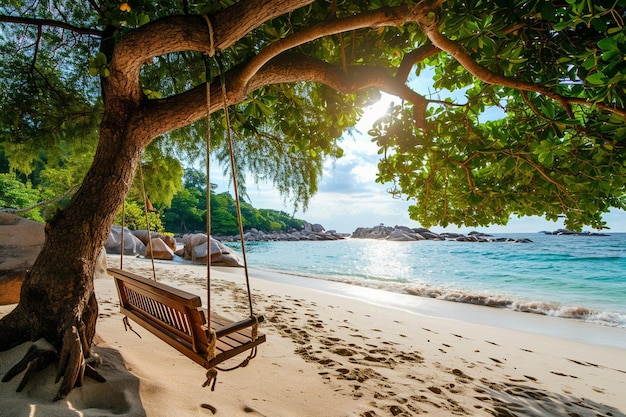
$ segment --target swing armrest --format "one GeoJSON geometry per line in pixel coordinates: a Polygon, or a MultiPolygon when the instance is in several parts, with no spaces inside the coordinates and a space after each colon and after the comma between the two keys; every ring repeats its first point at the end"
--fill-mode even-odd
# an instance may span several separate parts
{"type": "MultiPolygon", "coordinates": [[[[230,323],[215,329],[216,336],[219,338],[224,336],[238,331],[252,326],[256,323],[260,323],[264,321],[264,316],[258,316],[256,317],[251,317],[235,322],[230,323]]],[[[211,320],[212,324],[216,324],[216,320],[213,319],[214,313],[211,313],[211,320]]]]}

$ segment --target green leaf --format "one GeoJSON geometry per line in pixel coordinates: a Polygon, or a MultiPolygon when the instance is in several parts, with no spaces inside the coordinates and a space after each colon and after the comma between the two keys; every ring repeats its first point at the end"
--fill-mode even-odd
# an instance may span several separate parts
{"type": "Polygon", "coordinates": [[[585,82],[588,84],[593,85],[602,85],[606,84],[606,77],[603,73],[599,72],[597,72],[585,78],[585,82]]]}
{"type": "Polygon", "coordinates": [[[146,14],[142,13],[138,15],[138,25],[141,26],[146,24],[150,22],[150,16],[146,14]]]}
{"type": "Polygon", "coordinates": [[[273,114],[273,110],[262,102],[258,100],[255,100],[254,103],[262,113],[266,116],[270,116],[273,114]]]}
{"type": "Polygon", "coordinates": [[[553,103],[550,101],[545,101],[542,105],[541,107],[543,112],[548,118],[553,119],[555,118],[555,109],[553,103]]]}

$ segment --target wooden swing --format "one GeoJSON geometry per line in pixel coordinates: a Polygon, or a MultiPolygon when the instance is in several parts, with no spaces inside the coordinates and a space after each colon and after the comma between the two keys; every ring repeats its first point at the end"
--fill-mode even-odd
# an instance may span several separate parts
{"type": "MultiPolygon", "coordinates": [[[[149,279],[124,270],[122,262],[123,256],[124,233],[122,228],[120,268],[109,268],[108,273],[114,278],[119,296],[120,310],[125,315],[124,322],[126,326],[129,318],[149,331],[189,358],[207,369],[207,379],[203,386],[210,385],[213,391],[218,370],[227,371],[246,366],[250,360],[256,356],[256,347],[267,340],[265,335],[258,332],[258,326],[265,318],[254,314],[248,272],[236,171],[223,68],[219,65],[231,167],[234,189],[247,290],[249,311],[249,317],[239,321],[234,321],[221,316],[211,310],[210,277],[211,272],[210,249],[210,186],[209,176],[210,142],[210,63],[205,58],[206,72],[206,103],[207,107],[206,126],[206,150],[207,256],[207,310],[203,309],[200,296],[157,282],[153,256],[151,257],[153,278],[149,279]],[[249,350],[248,356],[237,365],[230,368],[222,368],[217,365],[249,350]]],[[[152,250],[146,205],[144,204],[150,253],[152,250]]],[[[147,202],[142,171],[140,163],[140,174],[144,203],[147,202]]]]}

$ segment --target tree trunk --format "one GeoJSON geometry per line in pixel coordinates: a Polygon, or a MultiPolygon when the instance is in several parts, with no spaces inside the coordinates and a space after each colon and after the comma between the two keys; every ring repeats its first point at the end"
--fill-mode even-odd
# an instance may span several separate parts
{"type": "MultiPolygon", "coordinates": [[[[59,212],[46,224],[44,245],[22,286],[20,301],[16,308],[0,321],[0,350],[5,350],[24,342],[45,338],[56,350],[55,355],[44,354],[48,361],[55,358],[59,360],[58,378],[65,376],[56,398],[63,398],[75,385],[81,385],[85,367],[85,361],[90,355],[90,349],[95,332],[98,308],[94,292],[93,279],[97,258],[106,240],[117,211],[121,205],[132,183],[135,170],[141,158],[141,146],[137,146],[138,139],[125,136],[125,115],[133,112],[111,111],[112,106],[104,117],[100,133],[100,138],[94,161],[81,186],[65,210],[59,212]]],[[[42,355],[34,355],[14,367],[2,381],[8,380],[42,355]]],[[[23,380],[28,377],[28,370],[23,380]]]]}

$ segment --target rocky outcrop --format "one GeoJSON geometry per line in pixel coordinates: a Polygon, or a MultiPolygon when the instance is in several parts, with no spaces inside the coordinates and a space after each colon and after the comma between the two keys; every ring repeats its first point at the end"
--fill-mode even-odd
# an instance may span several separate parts
{"type": "MultiPolygon", "coordinates": [[[[124,242],[124,255],[139,255],[144,256],[146,252],[146,247],[144,243],[128,229],[124,228],[123,232],[124,242]]],[[[122,230],[121,226],[112,226],[109,235],[105,244],[105,249],[108,254],[121,254],[122,234],[122,230]]]]}
{"type": "MultiPolygon", "coordinates": [[[[13,304],[19,302],[21,287],[26,275],[34,263],[43,245],[45,237],[44,224],[33,221],[8,213],[0,213],[0,234],[2,238],[0,242],[0,305],[13,304]]],[[[94,279],[107,277],[106,251],[102,250],[97,259],[94,279]]]]}
{"type": "MultiPolygon", "coordinates": [[[[182,237],[183,248],[179,249],[175,254],[194,263],[207,263],[208,254],[207,245],[207,235],[199,233],[197,234],[187,234],[182,237]]],[[[210,248],[211,264],[216,265],[238,267],[243,266],[243,263],[234,252],[219,241],[211,237],[210,242],[210,248]]]]}
{"type": "Polygon", "coordinates": [[[540,233],[546,234],[549,235],[559,235],[580,236],[608,236],[608,234],[593,232],[586,231],[582,232],[578,232],[566,229],[558,229],[552,232],[548,231],[541,231],[540,233]]]}
{"type": "Polygon", "coordinates": [[[23,218],[13,214],[7,213],[0,213],[0,277],[18,271],[25,271],[30,268],[34,262],[41,249],[45,238],[44,231],[44,224],[23,218]]]}
{"type": "MultiPolygon", "coordinates": [[[[287,232],[277,232],[279,231],[266,232],[260,231],[254,228],[251,229],[244,234],[244,240],[257,242],[264,241],[319,241],[340,240],[350,235],[337,233],[334,229],[326,231],[322,225],[318,224],[312,224],[305,222],[302,230],[297,230],[293,229],[287,232]]],[[[228,235],[226,236],[215,236],[215,238],[223,242],[236,242],[240,241],[240,235],[228,235]]]]}
{"type": "Polygon", "coordinates": [[[19,302],[21,286],[28,272],[40,251],[44,241],[44,224],[30,220],[8,213],[0,213],[0,234],[2,238],[0,242],[0,305],[13,304],[19,302]]]}
{"type": "Polygon", "coordinates": [[[393,241],[408,241],[425,240],[427,239],[420,234],[407,227],[395,227],[391,232],[386,238],[386,240],[393,241]]]}
{"type": "Polygon", "coordinates": [[[437,234],[425,228],[411,228],[404,226],[397,226],[391,227],[382,224],[371,228],[361,227],[356,229],[351,236],[354,239],[376,239],[394,241],[446,240],[450,241],[471,242],[505,242],[528,243],[532,241],[524,238],[517,239],[502,237],[498,237],[478,232],[471,232],[467,235],[455,233],[445,233],[437,234]]]}
{"type": "MultiPolygon", "coordinates": [[[[174,237],[153,231],[151,231],[149,236],[153,239],[157,238],[162,240],[173,252],[177,250],[177,245],[176,241],[174,237]]],[[[148,230],[132,230],[131,233],[139,239],[146,246],[148,246],[148,230]]]]}
{"type": "Polygon", "coordinates": [[[369,239],[384,239],[390,235],[393,232],[394,228],[381,224],[372,228],[364,227],[359,227],[353,232],[351,236],[352,238],[369,239]]]}
{"type": "Polygon", "coordinates": [[[149,258],[164,260],[172,260],[174,257],[174,252],[161,238],[157,237],[152,239],[146,247],[146,257],[149,258]]]}

